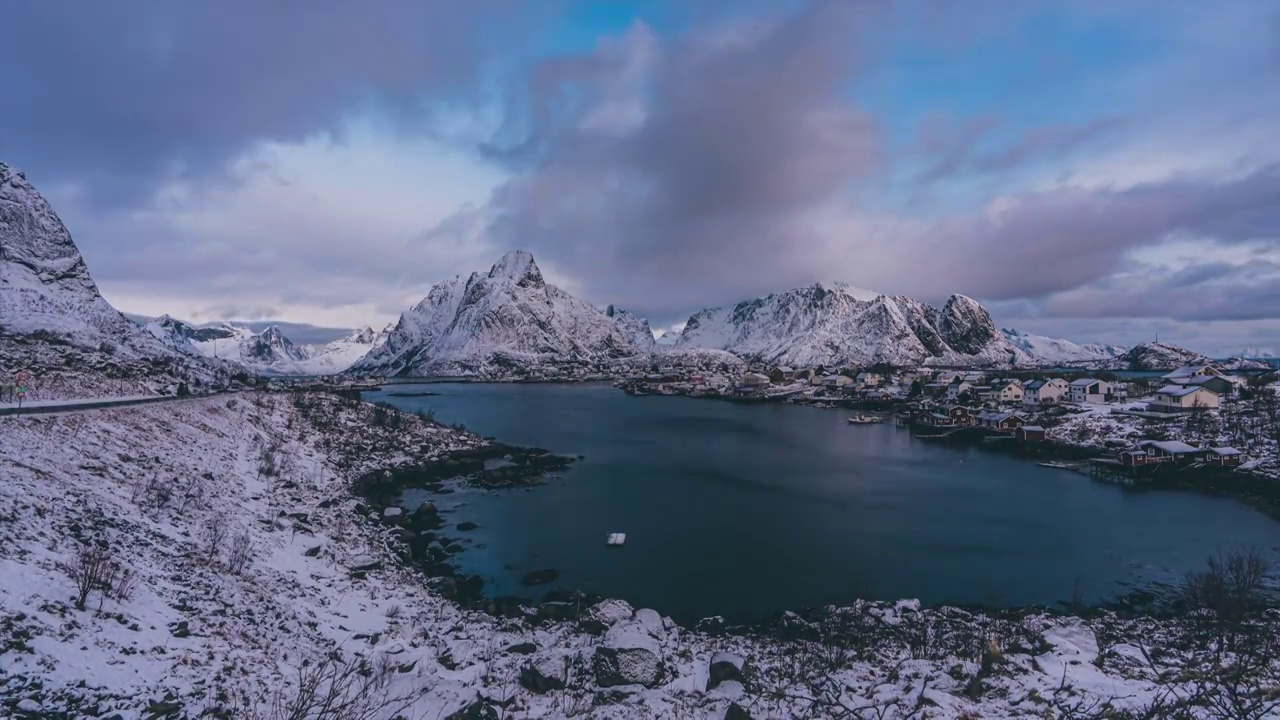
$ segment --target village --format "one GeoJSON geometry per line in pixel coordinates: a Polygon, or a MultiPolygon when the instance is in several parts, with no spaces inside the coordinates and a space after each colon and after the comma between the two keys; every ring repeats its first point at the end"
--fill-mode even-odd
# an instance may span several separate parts
{"type": "Polygon", "coordinates": [[[1276,440],[1280,433],[1280,410],[1277,406],[1277,378],[1274,372],[1231,372],[1209,363],[1143,374],[1055,370],[901,369],[882,366],[836,370],[753,366],[746,372],[683,372],[671,368],[615,383],[631,395],[679,395],[715,398],[739,402],[786,402],[858,411],[848,421],[854,425],[893,421],[923,440],[976,444],[1046,459],[1045,465],[1086,471],[1100,479],[1138,485],[1177,470],[1217,469],[1280,479],[1276,440]]]}

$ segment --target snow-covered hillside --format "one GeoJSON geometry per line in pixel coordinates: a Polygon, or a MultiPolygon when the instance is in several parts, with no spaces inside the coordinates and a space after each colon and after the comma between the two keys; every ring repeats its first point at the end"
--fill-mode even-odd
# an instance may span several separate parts
{"type": "Polygon", "coordinates": [[[277,327],[271,326],[258,333],[244,327],[228,323],[197,327],[165,315],[146,324],[146,331],[177,351],[196,356],[226,360],[257,374],[274,375],[320,375],[341,373],[386,339],[387,329],[380,333],[366,327],[348,336],[323,345],[296,345],[277,327]]]}
{"type": "Polygon", "coordinates": [[[903,366],[925,363],[970,364],[1010,363],[1016,351],[995,327],[985,309],[971,298],[954,294],[941,311],[911,298],[878,295],[868,301],[868,292],[851,290],[845,286],[816,284],[740,303],[734,307],[705,309],[690,317],[676,345],[726,350],[747,358],[801,367],[818,366],[868,365],[880,362],[903,366]]]}
{"type": "Polygon", "coordinates": [[[384,344],[354,365],[351,371],[370,374],[422,376],[460,374],[489,374],[508,369],[550,367],[572,364],[597,364],[636,356],[649,349],[637,347],[639,322],[620,323],[597,308],[544,281],[531,253],[516,250],[505,255],[485,274],[473,273],[468,277],[458,276],[435,285],[424,299],[402,315],[384,344]]]}
{"type": "Polygon", "coordinates": [[[1058,339],[1007,328],[1001,330],[1007,341],[1020,352],[1019,364],[1052,365],[1109,360],[1127,352],[1128,348],[1111,345],[1095,344],[1078,344],[1068,340],[1058,339]]]}

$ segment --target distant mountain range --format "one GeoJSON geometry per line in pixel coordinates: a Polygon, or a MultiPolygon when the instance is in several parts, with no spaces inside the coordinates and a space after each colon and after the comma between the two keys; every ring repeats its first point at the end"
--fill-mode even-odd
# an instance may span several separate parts
{"type": "MultiPolygon", "coordinates": [[[[168,377],[214,378],[234,365],[263,374],[326,374],[347,371],[378,375],[452,375],[507,376],[568,369],[599,374],[617,374],[656,364],[740,365],[742,360],[797,367],[890,365],[1009,366],[1080,364],[1102,368],[1166,368],[1207,360],[1198,353],[1154,342],[1128,349],[1106,345],[1084,345],[995,326],[983,305],[964,295],[952,295],[940,309],[905,296],[888,296],[839,284],[817,284],[692,314],[680,334],[660,333],[657,340],[646,320],[613,305],[602,310],[545,281],[531,253],[509,251],[486,272],[457,276],[434,286],[426,297],[381,333],[367,327],[336,338],[336,330],[299,325],[221,323],[199,327],[167,316],[130,321],[101,297],[76,246],[53,210],[18,171],[0,162],[0,323],[7,344],[0,343],[0,361],[18,352],[12,344],[39,340],[44,364],[75,366],[59,348],[74,347],[87,368],[147,359],[152,367],[167,367],[168,377]],[[290,333],[321,341],[300,343],[290,333]]],[[[1251,347],[1242,356],[1275,357],[1272,352],[1251,347]]]]}
{"type": "Polygon", "coordinates": [[[367,327],[325,344],[296,344],[273,324],[258,332],[242,326],[225,323],[202,326],[193,326],[165,315],[144,325],[147,332],[174,350],[191,356],[228,360],[256,373],[270,375],[321,375],[341,373],[386,339],[386,331],[379,333],[367,327]]]}

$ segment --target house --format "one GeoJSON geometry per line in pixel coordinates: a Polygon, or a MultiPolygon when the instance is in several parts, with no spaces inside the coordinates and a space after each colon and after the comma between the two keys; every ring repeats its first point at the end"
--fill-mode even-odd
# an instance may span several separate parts
{"type": "Polygon", "coordinates": [[[774,383],[789,383],[795,380],[795,373],[792,368],[784,366],[779,366],[770,371],[769,380],[774,383]]]}
{"type": "Polygon", "coordinates": [[[1186,376],[1175,378],[1169,378],[1169,383],[1184,386],[1198,386],[1209,390],[1220,396],[1229,395],[1234,389],[1234,385],[1230,379],[1221,375],[1211,374],[1202,374],[1200,375],[1186,376]]]}
{"type": "Polygon", "coordinates": [[[1066,380],[1058,378],[1038,379],[1028,382],[1023,388],[1023,395],[1022,402],[1024,406],[1044,406],[1055,405],[1061,402],[1068,391],[1069,385],[1066,380]]]}
{"type": "Polygon", "coordinates": [[[746,373],[741,380],[741,385],[749,387],[758,387],[770,384],[770,377],[757,373],[746,373]]]}
{"type": "Polygon", "coordinates": [[[1215,375],[1220,376],[1225,375],[1219,366],[1212,364],[1202,364],[1200,365],[1190,365],[1180,367],[1162,376],[1163,379],[1171,381],[1205,375],[1215,375]]]}
{"type": "Polygon", "coordinates": [[[961,405],[953,405],[947,409],[946,415],[953,425],[965,426],[973,424],[973,415],[969,408],[961,405]]]}
{"type": "Polygon", "coordinates": [[[1013,411],[1001,411],[999,412],[986,412],[979,414],[977,420],[979,426],[1004,431],[1014,431],[1025,423],[1025,419],[1013,411]]]}
{"type": "Polygon", "coordinates": [[[1218,394],[1206,388],[1196,385],[1168,385],[1156,391],[1148,405],[1148,410],[1153,412],[1176,413],[1205,409],[1217,409],[1220,405],[1220,399],[1218,394]]]}
{"type": "Polygon", "coordinates": [[[1020,440],[1031,442],[1041,442],[1045,440],[1046,436],[1045,428],[1034,425],[1024,425],[1015,429],[1015,437],[1020,440]]]}
{"type": "Polygon", "coordinates": [[[882,377],[879,373],[867,372],[859,372],[855,379],[859,385],[863,387],[878,387],[882,381],[882,377]]]}
{"type": "Polygon", "coordinates": [[[962,395],[971,394],[973,387],[969,382],[961,380],[959,381],[954,381],[949,384],[946,393],[947,400],[956,400],[962,395]]]}
{"type": "Polygon", "coordinates": [[[1186,463],[1195,461],[1203,451],[1195,447],[1179,441],[1149,441],[1140,442],[1136,450],[1145,450],[1147,463],[1186,463]]]}
{"type": "Polygon", "coordinates": [[[1023,384],[1019,380],[1014,379],[1001,381],[993,385],[994,395],[994,400],[1003,404],[1018,403],[1022,402],[1025,392],[1023,384]]]}
{"type": "Polygon", "coordinates": [[[1216,465],[1227,466],[1237,466],[1243,463],[1244,455],[1241,451],[1231,447],[1218,447],[1216,448],[1210,448],[1205,455],[1205,462],[1216,465]]]}
{"type": "Polygon", "coordinates": [[[1116,397],[1111,384],[1105,381],[1092,378],[1082,378],[1071,382],[1068,387],[1068,398],[1070,402],[1081,404],[1086,403],[1103,403],[1113,401],[1116,397]]]}

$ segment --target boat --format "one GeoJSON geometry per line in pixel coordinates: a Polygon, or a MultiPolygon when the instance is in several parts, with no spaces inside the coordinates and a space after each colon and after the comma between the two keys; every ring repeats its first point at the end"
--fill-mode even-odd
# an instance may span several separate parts
{"type": "Polygon", "coordinates": [[[847,418],[848,424],[874,424],[883,422],[884,418],[874,416],[858,415],[847,418]]]}
{"type": "Polygon", "coordinates": [[[625,533],[610,533],[607,538],[607,546],[621,546],[625,543],[626,535],[625,533]]]}

